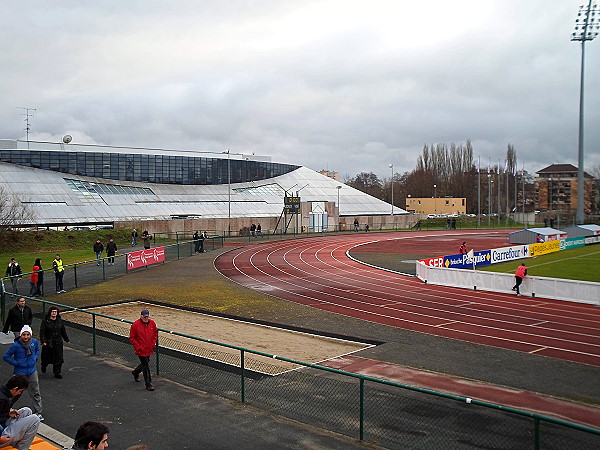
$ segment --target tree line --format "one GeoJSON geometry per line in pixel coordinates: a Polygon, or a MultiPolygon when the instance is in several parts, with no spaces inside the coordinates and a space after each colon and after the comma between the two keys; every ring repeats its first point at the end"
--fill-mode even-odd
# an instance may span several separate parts
{"type": "Polygon", "coordinates": [[[529,211],[533,208],[535,196],[535,188],[532,175],[522,168],[518,170],[516,149],[509,143],[503,160],[481,162],[479,158],[475,159],[472,143],[468,139],[465,144],[425,144],[417,159],[415,169],[402,173],[394,173],[392,177],[380,179],[374,172],[362,172],[353,177],[345,176],[343,183],[391,204],[393,191],[394,206],[406,209],[405,198],[410,197],[466,197],[467,213],[478,214],[478,203],[482,214],[486,214],[489,210],[502,215],[516,207],[521,210],[523,203],[523,181],[525,189],[525,208],[529,211]]]}

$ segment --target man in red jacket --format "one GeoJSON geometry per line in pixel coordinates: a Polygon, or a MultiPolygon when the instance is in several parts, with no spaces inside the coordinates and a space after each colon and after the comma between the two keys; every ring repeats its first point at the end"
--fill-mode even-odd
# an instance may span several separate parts
{"type": "Polygon", "coordinates": [[[153,392],[155,389],[152,383],[149,365],[149,360],[155,349],[158,337],[158,330],[155,322],[149,318],[150,314],[148,309],[141,310],[141,317],[131,325],[129,339],[133,346],[135,353],[140,358],[140,363],[132,372],[135,381],[139,383],[139,374],[143,373],[146,389],[153,392]]]}

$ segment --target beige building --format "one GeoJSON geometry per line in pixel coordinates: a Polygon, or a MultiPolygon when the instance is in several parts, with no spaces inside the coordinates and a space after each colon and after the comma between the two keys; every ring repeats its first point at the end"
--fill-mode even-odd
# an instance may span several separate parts
{"type": "Polygon", "coordinates": [[[406,209],[408,212],[420,214],[466,214],[466,198],[442,197],[444,198],[418,198],[408,197],[406,200],[406,209]]]}
{"type": "MultiPolygon", "coordinates": [[[[570,164],[554,164],[536,172],[539,176],[535,178],[536,194],[536,209],[561,212],[567,214],[576,213],[578,200],[578,168],[570,164]]],[[[584,210],[588,211],[592,209],[595,187],[594,178],[590,175],[584,172],[584,210]]]]}
{"type": "Polygon", "coordinates": [[[323,169],[324,170],[319,171],[319,173],[323,175],[333,179],[337,181],[339,181],[339,175],[337,171],[331,171],[323,169]]]}

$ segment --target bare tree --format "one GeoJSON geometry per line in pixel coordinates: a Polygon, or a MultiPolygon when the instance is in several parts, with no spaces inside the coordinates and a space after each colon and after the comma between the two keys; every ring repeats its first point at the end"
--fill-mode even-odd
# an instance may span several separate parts
{"type": "Polygon", "coordinates": [[[23,204],[16,194],[10,191],[3,186],[0,186],[0,232],[11,228],[15,228],[27,223],[31,223],[34,215],[31,209],[23,204]]]}
{"type": "Polygon", "coordinates": [[[344,183],[354,188],[370,195],[377,198],[381,199],[383,195],[382,189],[383,185],[381,181],[376,174],[372,173],[361,172],[361,173],[350,179],[344,183]]]}

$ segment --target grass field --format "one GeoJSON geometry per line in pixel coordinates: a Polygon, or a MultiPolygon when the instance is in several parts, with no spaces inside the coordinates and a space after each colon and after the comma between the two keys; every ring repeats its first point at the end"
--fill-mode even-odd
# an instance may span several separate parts
{"type": "MultiPolygon", "coordinates": [[[[524,260],[528,269],[528,275],[597,282],[600,282],[600,245],[592,245],[573,249],[556,252],[524,260]]],[[[509,273],[513,274],[522,260],[486,266],[481,266],[479,270],[483,270],[492,272],[509,273]]]]}
{"type": "MultiPolygon", "coordinates": [[[[42,231],[35,231],[4,233],[0,238],[0,260],[1,268],[0,277],[4,276],[6,268],[11,258],[15,258],[21,266],[23,273],[31,272],[35,258],[40,258],[44,269],[51,268],[56,252],[60,254],[65,265],[96,259],[92,248],[95,240],[99,238],[105,246],[109,238],[113,238],[118,248],[117,255],[124,251],[131,251],[130,230],[124,229],[103,229],[101,230],[42,231]]],[[[170,243],[171,241],[159,239],[160,243],[170,243]]],[[[140,239],[137,250],[142,248],[140,239]]],[[[105,251],[102,256],[106,256],[105,251]]]]}

